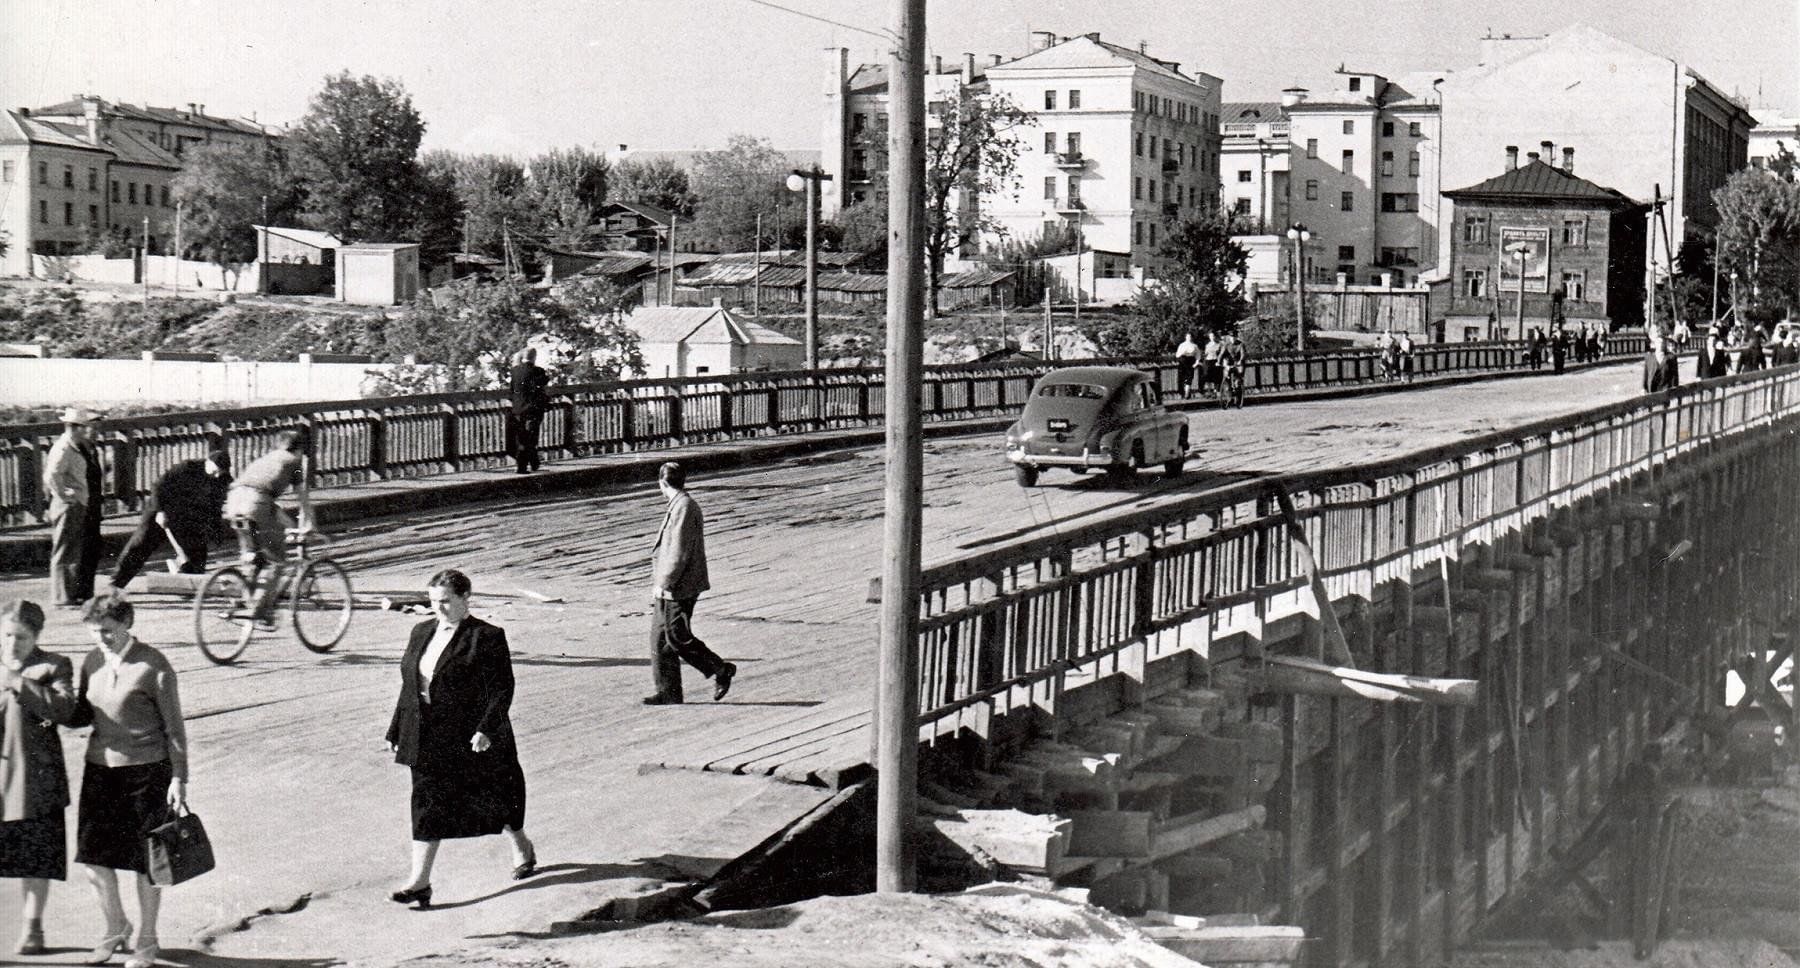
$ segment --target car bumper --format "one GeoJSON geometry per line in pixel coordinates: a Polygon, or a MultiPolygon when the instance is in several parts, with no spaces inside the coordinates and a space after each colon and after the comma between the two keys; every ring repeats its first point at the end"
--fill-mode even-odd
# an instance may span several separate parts
{"type": "Polygon", "coordinates": [[[1016,464],[1035,466],[1109,467],[1119,463],[1111,453],[1095,453],[1084,449],[1077,453],[1043,453],[1033,452],[1027,448],[1014,448],[1007,451],[1008,460],[1016,464]]]}

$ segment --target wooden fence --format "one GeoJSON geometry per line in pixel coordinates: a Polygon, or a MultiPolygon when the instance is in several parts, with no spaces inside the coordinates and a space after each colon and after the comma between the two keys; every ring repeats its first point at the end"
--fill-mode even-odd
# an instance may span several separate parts
{"type": "MultiPolygon", "coordinates": [[[[162,473],[179,461],[203,456],[212,442],[223,440],[240,467],[269,449],[278,431],[303,425],[313,430],[316,484],[327,485],[451,473],[505,464],[510,454],[508,403],[505,391],[477,391],[186,412],[106,420],[101,431],[107,512],[133,509],[162,473]]],[[[882,423],[883,370],[862,368],[626,381],[618,384],[555,386],[541,433],[541,451],[550,460],[882,423]]],[[[1083,362],[1133,365],[1156,374],[1165,394],[1176,389],[1177,367],[1168,360],[1097,360],[1031,364],[954,364],[928,368],[922,390],[926,420],[948,420],[1008,414],[1021,408],[1037,377],[1052,369],[1083,362]]],[[[1247,393],[1369,383],[1380,379],[1377,353],[1370,349],[1267,355],[1250,359],[1246,372],[1247,393]]],[[[46,501],[39,484],[44,456],[60,429],[56,423],[0,427],[0,526],[16,526],[43,519],[46,501]]],[[[1524,365],[1523,342],[1420,345],[1416,350],[1416,372],[1423,376],[1514,369],[1524,365]]],[[[1616,334],[1608,338],[1608,356],[1643,353],[1643,335],[1616,334]]]]}

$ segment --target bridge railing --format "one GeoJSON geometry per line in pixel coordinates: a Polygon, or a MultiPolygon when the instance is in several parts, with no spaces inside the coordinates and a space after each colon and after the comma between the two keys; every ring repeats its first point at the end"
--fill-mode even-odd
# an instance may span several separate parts
{"type": "Polygon", "coordinates": [[[1079,683],[1128,670],[1119,654],[1142,645],[1150,659],[1185,648],[1181,634],[1199,620],[1205,638],[1242,633],[1259,644],[1268,621],[1312,608],[1303,555],[1274,494],[1285,492],[1331,599],[1359,594],[1372,601],[1377,586],[1455,552],[1461,544],[1487,541],[1715,438],[1736,434],[1800,412],[1799,368],[1720,379],[1509,430],[1395,460],[1327,471],[1261,479],[1133,514],[1016,542],[928,568],[921,577],[919,723],[926,738],[967,727],[982,731],[988,718],[1031,703],[1051,707],[1074,675],[1079,683]]]}
{"type": "MultiPolygon", "coordinates": [[[[480,391],[182,412],[105,420],[100,437],[106,511],[116,513],[134,508],[160,475],[179,461],[203,456],[212,442],[223,440],[239,468],[270,448],[279,430],[302,426],[312,428],[318,483],[328,485],[449,473],[505,464],[511,449],[506,392],[480,391]]],[[[725,440],[878,424],[884,419],[884,376],[880,367],[629,381],[604,385],[571,385],[551,388],[552,404],[541,430],[541,452],[550,460],[725,440]]],[[[949,420],[1010,413],[1021,408],[1037,377],[1053,369],[1080,362],[1133,365],[1155,374],[1165,394],[1176,390],[1178,370],[1172,358],[938,365],[928,369],[921,389],[926,420],[949,420]]],[[[1380,378],[1378,353],[1371,348],[1259,356],[1248,361],[1245,386],[1250,393],[1374,382],[1380,378]]],[[[44,456],[61,427],[48,423],[0,427],[0,527],[42,521],[46,502],[40,486],[44,456]]],[[[1511,369],[1524,365],[1526,346],[1516,342],[1419,345],[1415,352],[1415,373],[1426,375],[1511,369]]],[[[1606,338],[1609,357],[1644,352],[1643,334],[1619,333],[1606,338]]]]}

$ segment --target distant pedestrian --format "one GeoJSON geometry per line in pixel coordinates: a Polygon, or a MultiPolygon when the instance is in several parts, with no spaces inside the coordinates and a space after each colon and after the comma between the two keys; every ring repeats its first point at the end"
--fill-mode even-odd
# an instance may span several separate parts
{"type": "Polygon", "coordinates": [[[1677,320],[1672,329],[1671,336],[1675,343],[1678,350],[1686,348],[1691,336],[1692,331],[1688,323],[1684,320],[1677,320]]]}
{"type": "Polygon", "coordinates": [[[140,925],[128,968],[150,968],[160,953],[157,928],[162,889],[149,880],[145,834],[187,808],[188,749],[175,668],[161,652],[133,637],[134,607],[122,598],[107,596],[90,599],[81,615],[97,646],[85,656],[78,673],[77,706],[71,726],[92,726],[79,798],[76,861],[84,865],[106,922],[106,935],[94,947],[89,964],[101,964],[130,943],[133,930],[121,901],[117,871],[135,871],[140,925]]]}
{"type": "Polygon", "coordinates": [[[1415,347],[1410,332],[1403,332],[1399,338],[1397,346],[1399,376],[1407,383],[1413,382],[1415,371],[1415,347]]]}
{"type": "Polygon", "coordinates": [[[1189,399],[1195,378],[1196,365],[1200,347],[1194,340],[1193,334],[1184,334],[1184,339],[1178,346],[1175,352],[1177,368],[1178,389],[1183,399],[1189,399]]]}
{"type": "Polygon", "coordinates": [[[103,467],[96,441],[98,417],[81,407],[70,407],[60,415],[65,430],[49,451],[42,482],[50,498],[49,513],[51,528],[50,574],[52,602],[65,607],[77,607],[93,596],[100,555],[101,516],[103,501],[103,467]]]}
{"type": "Polygon", "coordinates": [[[1586,335],[1587,347],[1587,362],[1596,363],[1602,359],[1604,351],[1604,345],[1601,330],[1597,326],[1588,330],[1586,335]]]}
{"type": "Polygon", "coordinates": [[[1643,362],[1643,388],[1645,393],[1655,393],[1676,388],[1680,383],[1678,358],[1675,354],[1672,341],[1662,338],[1657,338],[1652,341],[1653,345],[1643,362]]]}
{"type": "Polygon", "coordinates": [[[725,698],[738,667],[716,655],[693,631],[691,623],[694,606],[700,594],[710,588],[704,539],[704,517],[698,504],[686,490],[686,470],[677,462],[666,462],[659,469],[659,488],[669,503],[652,554],[653,579],[651,643],[655,692],[642,700],[645,705],[681,704],[684,700],[680,662],[685,661],[705,677],[714,679],[714,701],[725,698]]]}
{"type": "Polygon", "coordinates": [[[1705,343],[1699,355],[1696,367],[1696,379],[1701,380],[1717,378],[1726,375],[1729,365],[1729,357],[1725,349],[1720,331],[1716,328],[1707,334],[1705,343]]]}
{"type": "Polygon", "coordinates": [[[1764,337],[1761,328],[1751,330],[1748,341],[1739,354],[1735,370],[1738,374],[1758,371],[1767,368],[1767,360],[1764,349],[1764,337]]]}
{"type": "Polygon", "coordinates": [[[167,540],[175,554],[180,573],[203,574],[209,558],[208,544],[219,526],[231,478],[229,451],[217,446],[203,460],[182,460],[163,474],[144,501],[138,527],[119,556],[112,579],[114,589],[122,589],[138,574],[148,559],[167,540]]]}
{"type": "Polygon", "coordinates": [[[509,717],[515,682],[505,630],[469,615],[472,584],[463,572],[448,569],[437,572],[427,583],[433,618],[415,626],[401,661],[401,688],[386,737],[396,761],[411,771],[411,871],[406,885],[390,895],[394,902],[429,908],[432,896],[431,874],[441,840],[507,834],[512,850],[512,879],[521,880],[537,873],[535,847],[525,833],[526,786],[509,717]]]}
{"type": "Polygon", "coordinates": [[[1534,327],[1531,332],[1528,347],[1528,354],[1530,366],[1534,370],[1541,369],[1545,361],[1548,342],[1541,327],[1534,327]]]}
{"type": "Polygon", "coordinates": [[[67,868],[65,814],[70,798],[59,725],[68,725],[75,716],[76,702],[72,663],[68,658],[41,650],[36,644],[45,622],[44,610],[30,601],[14,601],[0,608],[0,878],[19,878],[22,891],[22,931],[15,951],[22,955],[46,954],[42,922],[50,880],[65,881],[67,868]]]}
{"type": "Polygon", "coordinates": [[[536,365],[536,348],[526,348],[520,361],[512,370],[510,380],[510,395],[515,431],[515,460],[518,474],[525,474],[539,469],[541,465],[538,450],[542,421],[549,405],[547,390],[549,379],[544,369],[536,365]]]}
{"type": "Polygon", "coordinates": [[[223,511],[237,531],[241,553],[254,559],[258,568],[271,563],[278,566],[286,560],[286,531],[293,523],[277,504],[279,497],[290,487],[295,488],[303,521],[310,525],[312,518],[304,455],[310,444],[310,434],[304,428],[284,431],[277,435],[275,448],[247,465],[229,486],[223,511]]]}
{"type": "Polygon", "coordinates": [[[1778,367],[1792,365],[1800,362],[1800,329],[1790,328],[1781,338],[1776,341],[1771,350],[1771,366],[1778,367]]]}
{"type": "Polygon", "coordinates": [[[1550,337],[1550,352],[1553,372],[1559,374],[1564,372],[1566,360],[1571,350],[1571,338],[1567,331],[1558,327],[1550,337]]]}
{"type": "Polygon", "coordinates": [[[1400,369],[1400,348],[1391,331],[1385,331],[1380,340],[1380,359],[1383,380],[1391,382],[1398,378],[1400,369]]]}
{"type": "Polygon", "coordinates": [[[1222,386],[1222,373],[1220,367],[1220,358],[1224,343],[1219,333],[1210,331],[1202,353],[1204,371],[1202,375],[1204,391],[1209,395],[1218,393],[1222,386]]]}

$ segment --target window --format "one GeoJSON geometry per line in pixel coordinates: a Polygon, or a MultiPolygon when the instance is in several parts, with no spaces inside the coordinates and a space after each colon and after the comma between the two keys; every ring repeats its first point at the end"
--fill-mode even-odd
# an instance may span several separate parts
{"type": "Polygon", "coordinates": [[[1149,181],[1148,201],[1155,202],[1157,198],[1157,183],[1155,179],[1149,181]]]}
{"type": "Polygon", "coordinates": [[[1157,156],[1157,140],[1154,136],[1149,139],[1149,157],[1154,160],[1157,156]]]}
{"type": "Polygon", "coordinates": [[[1249,183],[1253,181],[1253,173],[1249,170],[1239,170],[1237,174],[1237,181],[1240,183],[1249,183]]]}
{"type": "Polygon", "coordinates": [[[1485,299],[1486,289],[1487,271],[1480,269],[1465,269],[1462,274],[1464,297],[1470,299],[1485,299]]]}
{"type": "Polygon", "coordinates": [[[137,183],[127,183],[128,197],[129,204],[137,204],[137,183]]]}
{"type": "Polygon", "coordinates": [[[1233,211],[1233,215],[1246,217],[1251,214],[1251,200],[1247,198],[1239,198],[1235,200],[1233,211]]]}
{"type": "Polygon", "coordinates": [[[170,196],[170,191],[169,186],[165,185],[160,187],[160,205],[165,208],[170,207],[171,203],[170,196]]]}
{"type": "Polygon", "coordinates": [[[1163,153],[1165,160],[1174,156],[1173,142],[1167,138],[1163,138],[1163,153]]]}
{"type": "Polygon", "coordinates": [[[1383,151],[1381,154],[1381,175],[1385,177],[1392,176],[1394,171],[1394,153],[1391,151],[1383,151]]]}
{"type": "Polygon", "coordinates": [[[851,132],[853,136],[860,135],[864,133],[867,127],[867,114],[858,112],[852,115],[852,128],[851,132]]]}
{"type": "Polygon", "coordinates": [[[72,202],[63,202],[63,224],[71,227],[74,223],[74,210],[72,202]]]}
{"type": "Polygon", "coordinates": [[[65,165],[63,172],[63,183],[62,187],[66,189],[74,189],[75,185],[74,170],[72,165],[65,165]]]}
{"type": "Polygon", "coordinates": [[[1416,177],[1420,176],[1420,153],[1416,151],[1409,152],[1408,167],[1409,176],[1416,177]]]}
{"type": "Polygon", "coordinates": [[[99,210],[97,205],[88,205],[88,224],[91,226],[97,226],[99,223],[99,210]]]}
{"type": "Polygon", "coordinates": [[[1134,222],[1134,244],[1141,245],[1144,240],[1144,222],[1134,222]]]}
{"type": "Polygon", "coordinates": [[[49,185],[49,171],[47,162],[39,162],[38,167],[38,185],[49,185]]]}
{"type": "Polygon", "coordinates": [[[1409,122],[1408,129],[1409,136],[1414,137],[1421,137],[1421,122],[1409,122]]]}
{"type": "Polygon", "coordinates": [[[1354,210],[1354,193],[1349,191],[1343,191],[1340,195],[1340,210],[1347,212],[1354,210]]]}
{"type": "Polygon", "coordinates": [[[1347,174],[1354,174],[1354,151],[1349,149],[1344,149],[1341,158],[1343,172],[1347,174]]]}
{"type": "Polygon", "coordinates": [[[1055,110],[1057,106],[1056,90],[1046,90],[1044,93],[1044,110],[1055,110]]]}
{"type": "Polygon", "coordinates": [[[1306,142],[1306,158],[1315,160],[1318,156],[1318,140],[1315,138],[1309,138],[1306,142]]]}
{"type": "Polygon", "coordinates": [[[1305,184],[1305,200],[1318,200],[1319,196],[1319,182],[1315,179],[1308,179],[1305,184]]]}
{"type": "Polygon", "coordinates": [[[87,190],[91,192],[98,191],[98,169],[94,168],[89,168],[87,172],[87,190]]]}
{"type": "Polygon", "coordinates": [[[1416,212],[1418,208],[1418,195],[1411,193],[1383,193],[1381,197],[1381,212],[1416,212]]]}
{"type": "Polygon", "coordinates": [[[10,183],[14,181],[15,162],[11,160],[0,162],[0,182],[10,183]]]}
{"type": "Polygon", "coordinates": [[[1081,177],[1076,175],[1067,176],[1067,196],[1069,204],[1073,207],[1077,206],[1080,202],[1081,198],[1081,177]]]}
{"type": "Polygon", "coordinates": [[[1079,109],[1081,106],[1081,91],[1077,89],[1071,89],[1068,93],[1068,107],[1071,109],[1079,109]]]}
{"type": "Polygon", "coordinates": [[[1381,133],[1383,137],[1393,137],[1395,133],[1395,125],[1393,121],[1382,122],[1381,133]]]}
{"type": "Polygon", "coordinates": [[[1066,135],[1065,142],[1066,150],[1069,155],[1079,158],[1081,155],[1081,134],[1078,132],[1071,132],[1066,135]]]}
{"type": "Polygon", "coordinates": [[[1144,154],[1144,136],[1142,132],[1134,132],[1134,155],[1141,158],[1144,154]]]}
{"type": "Polygon", "coordinates": [[[1148,244],[1154,247],[1157,243],[1157,227],[1155,223],[1150,223],[1148,230],[1148,244]]]}
{"type": "Polygon", "coordinates": [[[38,221],[44,224],[48,224],[49,220],[48,207],[48,201],[40,199],[39,204],[38,221]]]}
{"type": "Polygon", "coordinates": [[[1141,176],[1134,176],[1133,183],[1133,196],[1134,200],[1141,200],[1143,197],[1143,180],[1141,176]]]}
{"type": "Polygon", "coordinates": [[[1355,245],[1339,245],[1337,257],[1338,261],[1343,262],[1354,262],[1356,258],[1355,249],[1355,245]]]}
{"type": "Polygon", "coordinates": [[[1342,122],[1342,133],[1346,135],[1351,135],[1355,133],[1354,128],[1354,120],[1347,119],[1342,122]]]}
{"type": "MultiPolygon", "coordinates": [[[[1349,90],[1353,92],[1361,91],[1362,78],[1358,77],[1351,77],[1349,80],[1349,90]]],[[[1351,133],[1348,127],[1345,128],[1345,133],[1351,133]]],[[[1350,122],[1345,122],[1348,126],[1350,122]]]]}
{"type": "Polygon", "coordinates": [[[1586,246],[1586,231],[1587,223],[1585,218],[1565,218],[1562,222],[1562,244],[1572,246],[1586,246]]]}
{"type": "Polygon", "coordinates": [[[1053,176],[1048,176],[1044,178],[1043,198],[1047,200],[1052,200],[1056,198],[1056,178],[1053,176]]]}
{"type": "Polygon", "coordinates": [[[1044,151],[1047,155],[1056,153],[1056,137],[1054,132],[1045,131],[1044,136],[1044,151]]]}
{"type": "Polygon", "coordinates": [[[1463,218],[1463,231],[1462,240],[1467,243],[1486,243],[1489,239],[1489,223],[1486,214],[1466,214],[1463,218]]]}
{"type": "Polygon", "coordinates": [[[1562,287],[1567,301],[1585,301],[1585,271],[1562,271],[1561,276],[1562,287]]]}
{"type": "Polygon", "coordinates": [[[1417,265],[1419,252],[1418,247],[1389,247],[1385,246],[1381,248],[1377,264],[1386,267],[1392,267],[1413,266],[1417,265]]]}
{"type": "Polygon", "coordinates": [[[116,180],[110,180],[111,196],[111,201],[116,204],[120,202],[120,183],[116,180]]]}

